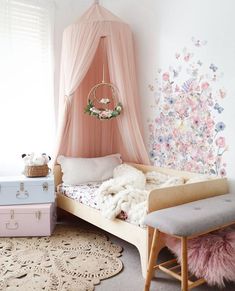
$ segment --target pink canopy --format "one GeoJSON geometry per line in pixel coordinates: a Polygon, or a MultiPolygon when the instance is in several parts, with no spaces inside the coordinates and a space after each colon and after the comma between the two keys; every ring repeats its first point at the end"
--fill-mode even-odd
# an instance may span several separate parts
{"type": "MultiPolygon", "coordinates": [[[[75,23],[66,28],[63,35],[61,67],[60,95],[59,104],[59,132],[57,144],[56,155],[62,154],[66,156],[79,157],[97,157],[119,152],[122,156],[123,160],[127,162],[131,162],[149,164],[149,160],[142,136],[140,122],[139,101],[132,35],[131,31],[128,25],[124,23],[116,16],[98,4],[93,4],[87,12],[75,23]],[[118,87],[119,91],[118,99],[123,104],[123,110],[118,117],[108,120],[101,120],[83,113],[87,103],[87,97],[90,90],[94,85],[102,81],[103,65],[105,69],[105,80],[114,84],[118,87]]],[[[99,94],[106,96],[107,94],[104,87],[99,94]]]]}

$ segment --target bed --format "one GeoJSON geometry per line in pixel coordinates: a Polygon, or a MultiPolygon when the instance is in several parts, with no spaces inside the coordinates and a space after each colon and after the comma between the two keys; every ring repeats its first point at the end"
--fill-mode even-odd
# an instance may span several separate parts
{"type": "MultiPolygon", "coordinates": [[[[63,193],[57,192],[57,206],[62,209],[98,227],[132,244],[136,246],[140,255],[142,273],[145,278],[146,275],[147,265],[153,230],[150,228],[142,228],[120,219],[110,220],[102,216],[98,209],[88,206],[70,197],[65,196],[63,193]]],[[[214,179],[186,184],[157,189],[155,189],[149,192],[147,202],[147,209],[148,213],[158,210],[210,197],[229,193],[227,178],[214,178],[214,179]]],[[[172,176],[182,177],[185,181],[199,175],[198,174],[170,169],[136,164],[130,164],[144,173],[151,171],[155,171],[172,176]]],[[[62,174],[60,165],[55,165],[54,169],[55,187],[62,183],[62,174]]],[[[164,241],[161,242],[162,248],[165,247],[164,241]]]]}

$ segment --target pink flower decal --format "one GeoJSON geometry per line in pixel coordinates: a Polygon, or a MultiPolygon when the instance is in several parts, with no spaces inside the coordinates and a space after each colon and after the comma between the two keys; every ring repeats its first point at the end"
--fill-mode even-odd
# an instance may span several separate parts
{"type": "Polygon", "coordinates": [[[208,82],[205,82],[201,84],[202,91],[203,90],[207,90],[209,87],[210,86],[208,82]]]}
{"type": "Polygon", "coordinates": [[[220,148],[224,148],[226,146],[225,142],[225,138],[223,137],[218,137],[215,142],[218,147],[220,148]]]}
{"type": "Polygon", "coordinates": [[[208,117],[206,120],[206,127],[210,132],[212,130],[215,124],[214,120],[213,119],[208,117]]]}
{"type": "MultiPolygon", "coordinates": [[[[221,119],[224,109],[221,103],[226,95],[226,89],[218,89],[217,83],[220,69],[213,63],[208,64],[199,60],[195,53],[186,48],[175,54],[174,61],[177,65],[170,64],[169,71],[160,69],[159,68],[153,93],[155,97],[157,93],[159,98],[154,97],[155,103],[152,107],[156,108],[156,115],[151,119],[149,119],[149,151],[152,162],[156,166],[173,168],[195,172],[225,176],[226,174],[224,155],[228,148],[225,137],[223,136],[226,129],[226,125],[221,119]],[[214,77],[216,71],[217,78],[214,77]]],[[[205,45],[193,45],[193,50],[205,49],[205,45]]],[[[199,39],[196,43],[202,43],[199,39]]]]}
{"type": "Polygon", "coordinates": [[[220,170],[220,175],[223,177],[227,176],[226,175],[226,170],[224,168],[220,170]]]}
{"type": "Polygon", "coordinates": [[[167,72],[163,73],[162,78],[164,81],[168,81],[169,79],[169,74],[170,73],[167,72]]]}
{"type": "Polygon", "coordinates": [[[197,116],[193,118],[193,125],[197,127],[198,126],[200,125],[200,120],[199,116],[197,116]]]}

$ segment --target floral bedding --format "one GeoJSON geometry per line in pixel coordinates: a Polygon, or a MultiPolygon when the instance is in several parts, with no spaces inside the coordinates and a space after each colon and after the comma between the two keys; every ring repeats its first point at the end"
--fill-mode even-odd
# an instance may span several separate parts
{"type": "MultiPolygon", "coordinates": [[[[98,204],[98,197],[96,193],[96,192],[99,188],[101,186],[102,182],[91,182],[86,184],[72,185],[67,185],[63,183],[58,185],[57,188],[57,192],[61,193],[66,196],[79,202],[87,206],[100,210],[98,204]]],[[[118,218],[123,220],[127,220],[127,215],[124,211],[120,211],[122,212],[118,215],[118,218]]]]}
{"type": "Polygon", "coordinates": [[[102,183],[103,182],[93,182],[91,183],[75,185],[67,185],[63,183],[59,185],[58,184],[57,190],[58,192],[63,194],[68,197],[78,201],[83,204],[96,209],[99,209],[98,204],[98,199],[97,195],[95,195],[96,190],[99,188],[102,183]]]}

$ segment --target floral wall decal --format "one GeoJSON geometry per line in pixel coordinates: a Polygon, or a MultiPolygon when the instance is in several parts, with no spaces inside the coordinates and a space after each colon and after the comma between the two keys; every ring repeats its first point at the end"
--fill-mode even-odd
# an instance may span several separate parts
{"type": "Polygon", "coordinates": [[[200,54],[198,50],[204,50],[208,41],[203,41],[192,38],[192,49],[185,48],[179,52],[175,53],[173,64],[166,70],[159,69],[154,85],[149,85],[149,90],[153,93],[154,103],[153,107],[154,118],[148,118],[149,140],[149,152],[152,163],[158,166],[175,168],[177,169],[207,174],[226,175],[226,164],[224,160],[224,154],[227,150],[226,140],[224,136],[226,126],[222,119],[224,113],[223,100],[226,96],[226,92],[221,85],[221,79],[223,75],[218,67],[213,63],[207,63],[196,56],[200,54]]]}

